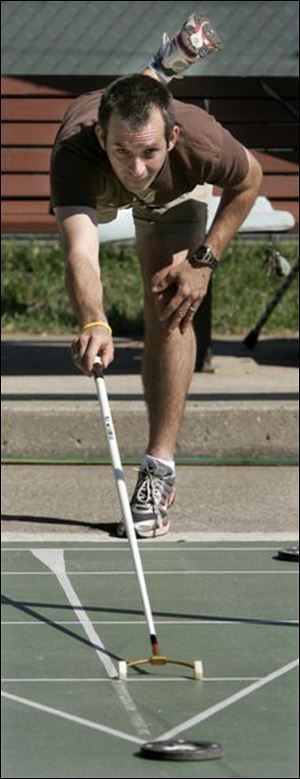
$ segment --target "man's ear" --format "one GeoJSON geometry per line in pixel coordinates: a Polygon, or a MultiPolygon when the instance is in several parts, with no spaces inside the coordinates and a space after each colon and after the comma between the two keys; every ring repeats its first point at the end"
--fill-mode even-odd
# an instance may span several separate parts
{"type": "Polygon", "coordinates": [[[174,148],[177,143],[180,136],[180,129],[178,125],[174,125],[174,126],[171,132],[170,138],[168,144],[168,151],[170,151],[174,148]]]}
{"type": "Polygon", "coordinates": [[[103,130],[102,130],[100,125],[97,123],[95,127],[95,131],[97,139],[102,149],[105,150],[105,144],[103,130]]]}

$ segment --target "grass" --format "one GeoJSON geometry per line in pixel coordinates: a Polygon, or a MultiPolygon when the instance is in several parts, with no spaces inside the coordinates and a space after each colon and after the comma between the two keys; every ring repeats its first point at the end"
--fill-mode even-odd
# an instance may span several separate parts
{"type": "MultiPolygon", "coordinates": [[[[272,294],[277,290],[282,281],[274,272],[268,273],[265,260],[266,254],[266,244],[250,244],[236,242],[227,252],[214,279],[213,296],[213,330],[220,333],[224,331],[228,333],[242,333],[254,324],[256,320],[263,311],[272,294]]],[[[273,333],[287,331],[298,331],[298,309],[299,303],[297,277],[272,313],[264,328],[265,333],[273,333]]],[[[298,259],[298,248],[296,244],[285,242],[281,248],[283,256],[290,261],[291,267],[298,259]]]]}
{"type": "MultiPolygon", "coordinates": [[[[4,241],[2,247],[2,277],[1,292],[3,333],[26,332],[37,333],[63,333],[78,330],[65,287],[64,259],[58,243],[4,241]]],[[[273,273],[268,275],[265,264],[266,243],[248,242],[236,239],[226,253],[213,281],[213,332],[239,334],[252,327],[272,294],[282,281],[273,273]]],[[[101,269],[107,315],[115,335],[139,337],[143,335],[143,296],[138,257],[132,244],[107,244],[101,248],[101,269]]],[[[298,284],[294,282],[272,314],[264,328],[264,333],[280,333],[294,331],[298,329],[298,284]]],[[[296,243],[284,241],[282,246],[276,244],[292,265],[297,260],[298,252],[296,243]]]]}

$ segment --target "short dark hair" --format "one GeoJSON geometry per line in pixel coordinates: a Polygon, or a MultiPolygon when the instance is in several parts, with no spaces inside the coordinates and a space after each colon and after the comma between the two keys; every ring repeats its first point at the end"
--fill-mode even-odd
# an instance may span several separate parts
{"type": "Polygon", "coordinates": [[[100,103],[98,113],[98,121],[104,134],[105,141],[106,139],[109,122],[112,112],[116,111],[124,122],[127,122],[132,129],[137,129],[144,125],[148,121],[151,109],[154,105],[160,109],[165,123],[165,136],[168,143],[175,121],[172,102],[172,95],[167,87],[153,78],[142,74],[135,74],[135,75],[123,77],[114,82],[105,90],[100,103]]]}

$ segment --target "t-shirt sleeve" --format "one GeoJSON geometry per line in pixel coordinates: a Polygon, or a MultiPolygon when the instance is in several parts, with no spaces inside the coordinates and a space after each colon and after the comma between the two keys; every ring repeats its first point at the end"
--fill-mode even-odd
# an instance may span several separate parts
{"type": "Polygon", "coordinates": [[[193,183],[210,183],[221,188],[236,186],[240,184],[247,174],[249,169],[248,158],[244,146],[210,114],[199,107],[191,104],[184,104],[179,101],[174,101],[175,113],[177,123],[181,129],[181,134],[178,146],[178,152],[183,171],[188,173],[193,183]]]}
{"type": "Polygon", "coordinates": [[[219,136],[218,152],[215,157],[211,166],[211,170],[209,174],[208,182],[216,185],[222,188],[226,186],[233,187],[239,185],[246,176],[248,172],[249,166],[248,160],[245,149],[241,143],[227,130],[216,122],[219,136]]]}
{"type": "Polygon", "coordinates": [[[99,180],[98,183],[98,191],[96,188],[95,176],[93,176],[93,171],[90,161],[81,161],[79,166],[77,157],[70,148],[69,150],[65,144],[58,151],[54,151],[51,161],[50,176],[51,198],[50,204],[52,209],[59,206],[76,206],[81,205],[96,209],[97,207],[97,196],[99,193],[99,180]]]}

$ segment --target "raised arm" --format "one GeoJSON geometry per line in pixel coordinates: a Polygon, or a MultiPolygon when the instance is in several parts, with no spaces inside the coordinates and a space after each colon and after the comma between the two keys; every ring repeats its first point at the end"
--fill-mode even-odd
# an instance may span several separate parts
{"type": "Polygon", "coordinates": [[[248,171],[245,177],[239,185],[232,187],[224,187],[218,210],[212,225],[205,239],[205,243],[211,247],[215,256],[219,259],[235,234],[247,216],[258,194],[261,185],[262,177],[262,173],[260,165],[249,151],[245,149],[249,165],[248,171]]]}
{"type": "Polygon", "coordinates": [[[92,375],[93,364],[96,354],[101,357],[104,367],[108,366],[113,359],[113,342],[110,328],[104,311],[103,296],[99,262],[99,241],[96,219],[86,213],[79,213],[68,215],[68,209],[58,208],[56,212],[66,263],[66,280],[68,289],[81,333],[72,345],[73,359],[78,368],[87,375],[92,375]]]}

